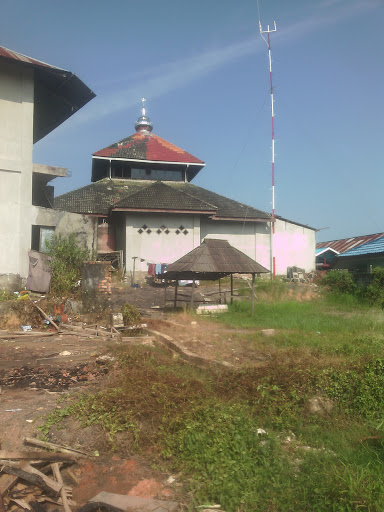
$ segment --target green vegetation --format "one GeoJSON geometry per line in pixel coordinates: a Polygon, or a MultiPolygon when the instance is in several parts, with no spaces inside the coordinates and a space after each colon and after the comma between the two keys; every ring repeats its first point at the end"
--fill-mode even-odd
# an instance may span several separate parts
{"type": "Polygon", "coordinates": [[[9,301],[9,300],[13,300],[16,298],[14,294],[11,293],[6,290],[0,290],[0,302],[9,301]]]}
{"type": "Polygon", "coordinates": [[[353,294],[357,292],[357,287],[354,282],[352,274],[347,271],[331,271],[326,273],[321,282],[322,285],[327,287],[332,293],[341,294],[353,294]]]}
{"type": "Polygon", "coordinates": [[[131,304],[127,302],[127,303],[123,304],[121,308],[121,312],[123,316],[124,325],[127,326],[131,326],[136,325],[140,323],[140,314],[137,308],[131,304]]]}
{"type": "Polygon", "coordinates": [[[323,286],[334,296],[338,296],[343,302],[366,304],[370,306],[374,306],[384,308],[384,269],[380,267],[376,267],[373,271],[371,284],[364,286],[357,286],[354,281],[354,275],[346,271],[342,271],[338,270],[327,272],[320,283],[323,286]]]}
{"type": "Polygon", "coordinates": [[[51,286],[51,292],[58,295],[70,294],[75,288],[77,283],[81,278],[81,271],[82,263],[90,258],[89,251],[84,247],[79,246],[74,232],[66,236],[64,235],[54,235],[51,239],[46,241],[47,249],[47,253],[51,258],[50,264],[52,273],[51,286]]]}
{"type": "Polygon", "coordinates": [[[46,434],[55,425],[75,417],[85,426],[95,425],[105,434],[99,451],[115,450],[124,455],[138,453],[151,457],[153,464],[167,471],[181,472],[183,498],[192,508],[209,503],[219,503],[226,512],[307,512],[384,511],[384,396],[384,311],[345,303],[331,296],[309,302],[256,302],[254,316],[250,316],[250,303],[238,302],[229,308],[229,313],[214,320],[218,325],[241,329],[236,338],[246,349],[265,356],[264,363],[241,368],[198,369],[157,348],[116,346],[111,350],[117,362],[102,390],[67,398],[67,405],[50,416],[42,430],[46,434]],[[260,329],[276,329],[273,337],[263,337],[260,329]]]}

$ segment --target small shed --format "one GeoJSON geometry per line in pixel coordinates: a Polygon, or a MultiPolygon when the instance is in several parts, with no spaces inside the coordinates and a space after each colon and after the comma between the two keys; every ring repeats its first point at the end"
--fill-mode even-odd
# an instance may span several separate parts
{"type": "Polygon", "coordinates": [[[175,305],[177,301],[178,280],[189,280],[193,281],[191,303],[193,306],[193,292],[196,280],[216,280],[229,275],[231,278],[231,302],[233,294],[233,274],[252,274],[252,312],[254,304],[254,283],[256,274],[269,273],[269,270],[258,263],[239,250],[230,245],[227,240],[215,239],[205,239],[202,244],[185,255],[167,267],[166,271],[161,277],[166,280],[176,280],[175,293],[175,305]]]}

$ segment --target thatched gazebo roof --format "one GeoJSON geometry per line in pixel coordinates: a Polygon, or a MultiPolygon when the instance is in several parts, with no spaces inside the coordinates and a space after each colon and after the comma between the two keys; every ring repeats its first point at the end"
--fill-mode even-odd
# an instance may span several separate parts
{"type": "Polygon", "coordinates": [[[173,280],[215,280],[225,276],[237,273],[252,274],[269,273],[269,270],[258,263],[239,250],[230,245],[227,240],[215,239],[205,239],[201,245],[188,253],[172,264],[167,267],[166,272],[162,275],[162,279],[173,280]]]}

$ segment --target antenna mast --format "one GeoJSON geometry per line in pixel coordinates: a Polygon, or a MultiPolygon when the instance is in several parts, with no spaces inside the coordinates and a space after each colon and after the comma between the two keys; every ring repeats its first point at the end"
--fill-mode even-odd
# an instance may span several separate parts
{"type": "Polygon", "coordinates": [[[275,278],[276,266],[276,262],[274,252],[274,240],[273,240],[275,233],[275,150],[274,127],[274,102],[273,93],[272,70],[271,50],[270,39],[270,34],[277,31],[275,20],[272,30],[268,24],[267,30],[262,30],[261,22],[259,17],[259,26],[260,34],[266,43],[268,47],[269,66],[270,78],[270,89],[271,103],[272,125],[272,225],[271,248],[271,269],[273,278],[275,278]],[[267,34],[267,40],[265,40],[263,34],[267,34]]]}

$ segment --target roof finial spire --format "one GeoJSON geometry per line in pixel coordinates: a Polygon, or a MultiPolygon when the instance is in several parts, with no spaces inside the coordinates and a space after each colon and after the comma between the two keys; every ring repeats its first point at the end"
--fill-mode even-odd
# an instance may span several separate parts
{"type": "Polygon", "coordinates": [[[141,98],[142,106],[141,112],[142,114],[138,119],[135,124],[135,128],[137,132],[144,131],[151,132],[153,128],[153,126],[149,118],[147,117],[146,112],[145,101],[146,103],[146,98],[143,97],[141,98]]]}

